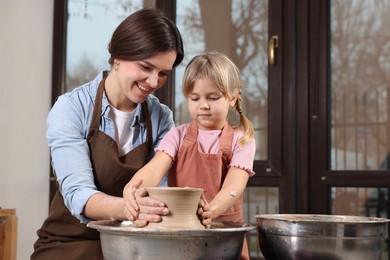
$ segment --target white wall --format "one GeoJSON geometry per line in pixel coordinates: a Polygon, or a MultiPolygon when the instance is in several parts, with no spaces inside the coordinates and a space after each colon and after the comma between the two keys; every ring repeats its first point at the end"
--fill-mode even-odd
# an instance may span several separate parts
{"type": "Polygon", "coordinates": [[[33,244],[37,237],[35,232],[41,225],[48,213],[49,179],[49,153],[45,138],[46,117],[51,105],[51,68],[52,46],[53,10],[53,1],[43,0],[0,0],[0,7],[0,162],[0,208],[15,208],[18,218],[18,229],[17,258],[22,260],[29,259],[33,249],[33,244]]]}

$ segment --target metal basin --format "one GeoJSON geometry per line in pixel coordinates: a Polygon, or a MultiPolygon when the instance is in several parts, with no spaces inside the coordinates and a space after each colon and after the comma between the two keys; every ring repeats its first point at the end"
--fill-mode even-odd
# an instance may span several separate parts
{"type": "Polygon", "coordinates": [[[251,224],[233,223],[226,222],[220,223],[215,222],[210,229],[192,229],[188,230],[182,229],[168,230],[164,229],[138,228],[132,227],[131,222],[105,221],[93,221],[88,224],[88,227],[97,229],[100,233],[101,243],[103,254],[105,260],[163,259],[239,259],[241,254],[244,237],[247,232],[257,228],[251,224]]]}
{"type": "Polygon", "coordinates": [[[307,260],[305,259],[333,260],[340,259],[344,260],[348,259],[357,260],[371,260],[380,259],[383,251],[386,245],[387,233],[387,219],[367,217],[331,215],[273,214],[269,215],[256,215],[258,242],[265,259],[284,259],[282,260],[292,259],[307,260]]]}

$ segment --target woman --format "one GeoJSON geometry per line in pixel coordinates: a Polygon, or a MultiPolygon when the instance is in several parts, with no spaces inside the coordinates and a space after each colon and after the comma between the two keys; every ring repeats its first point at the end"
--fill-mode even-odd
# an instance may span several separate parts
{"type": "MultiPolygon", "coordinates": [[[[181,62],[184,54],[181,36],[174,23],[160,12],[152,9],[143,9],[128,16],[115,30],[108,47],[110,58],[111,72],[101,73],[94,79],[70,92],[60,96],[48,115],[47,126],[47,140],[51,150],[52,162],[59,186],[59,190],[53,199],[49,216],[37,233],[39,237],[35,244],[31,259],[103,259],[98,231],[86,227],[86,223],[95,219],[108,219],[123,220],[127,219],[122,195],[123,189],[135,172],[143,166],[154,154],[154,148],[174,124],[171,110],[150,94],[164,85],[171,70],[181,62]]],[[[154,211],[150,212],[147,207],[141,207],[137,219],[148,221],[159,221],[162,214],[168,214],[163,204],[145,197],[146,202],[140,205],[152,205],[154,211]]]]}

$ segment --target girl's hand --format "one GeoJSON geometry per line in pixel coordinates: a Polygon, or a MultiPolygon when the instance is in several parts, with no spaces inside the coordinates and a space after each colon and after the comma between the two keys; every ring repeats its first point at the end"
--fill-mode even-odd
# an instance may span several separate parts
{"type": "Polygon", "coordinates": [[[202,224],[207,228],[211,228],[212,216],[209,204],[208,203],[204,196],[204,194],[202,194],[201,198],[198,205],[198,215],[201,220],[202,224]]]}

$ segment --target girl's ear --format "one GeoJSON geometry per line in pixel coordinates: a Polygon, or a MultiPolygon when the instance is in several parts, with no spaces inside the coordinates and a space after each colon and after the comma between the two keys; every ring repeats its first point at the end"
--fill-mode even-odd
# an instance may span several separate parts
{"type": "Polygon", "coordinates": [[[237,97],[233,97],[231,98],[229,103],[230,107],[234,107],[237,101],[237,97]]]}
{"type": "Polygon", "coordinates": [[[238,89],[236,89],[233,91],[233,95],[232,93],[229,104],[232,107],[234,107],[236,104],[238,97],[239,93],[238,89]]]}

